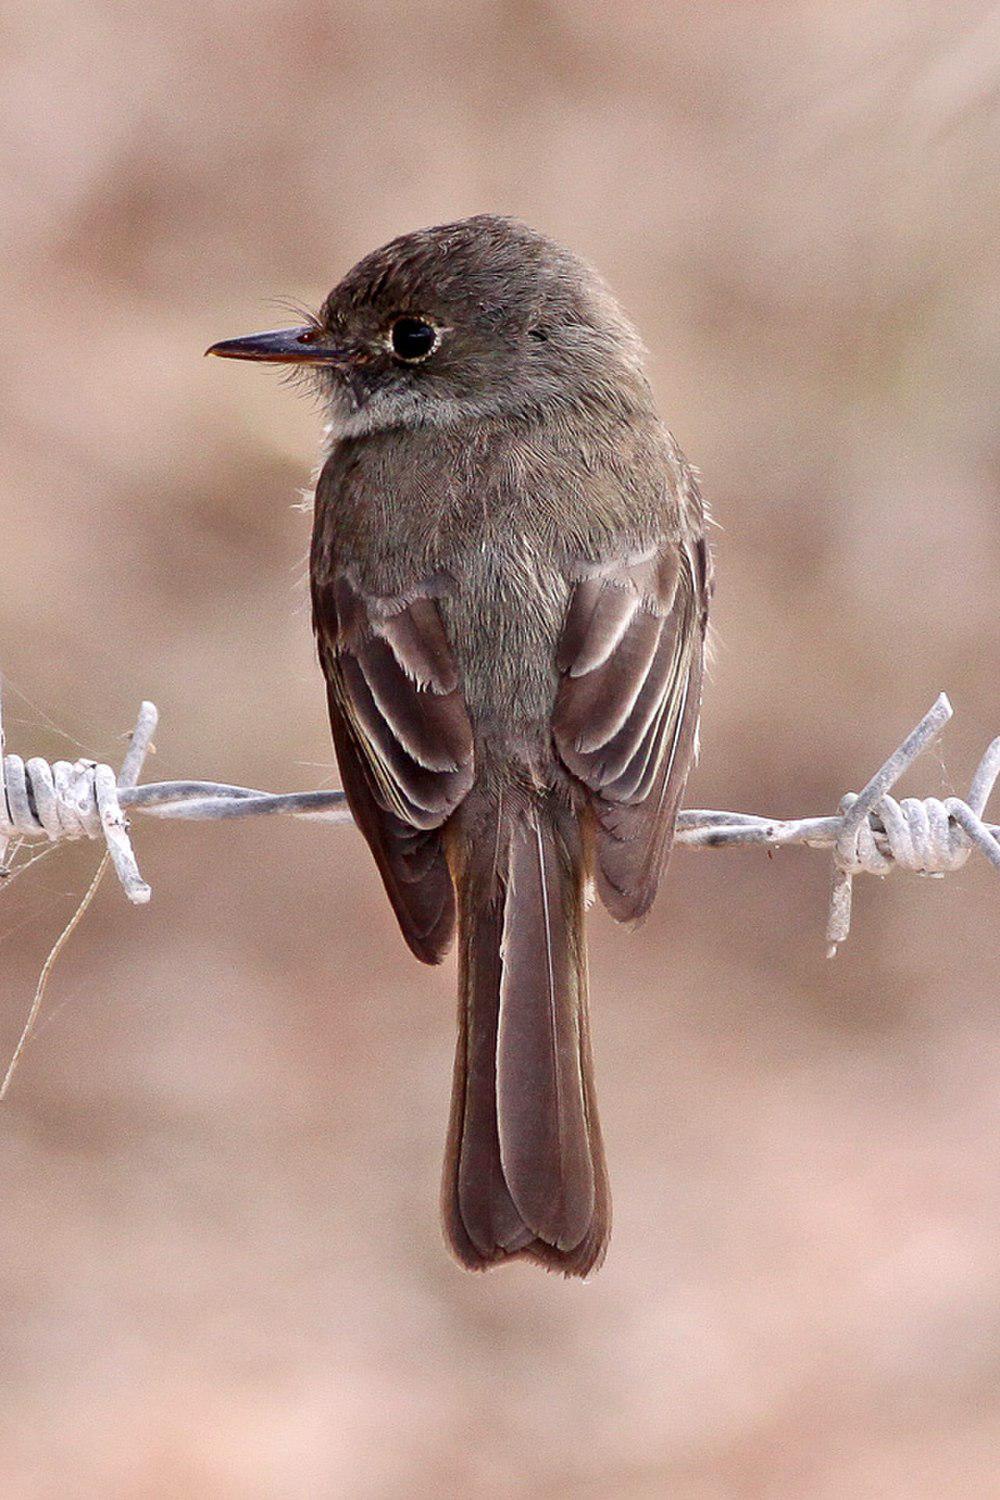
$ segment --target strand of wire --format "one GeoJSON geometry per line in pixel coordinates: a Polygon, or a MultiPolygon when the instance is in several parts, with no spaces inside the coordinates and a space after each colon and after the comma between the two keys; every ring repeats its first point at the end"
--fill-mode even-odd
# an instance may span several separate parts
{"type": "MultiPolygon", "coordinates": [[[[975,772],[967,798],[892,798],[890,789],[937,737],[953,714],[948,698],[943,694],[859,793],[843,796],[837,815],[784,820],[726,811],[686,810],[679,815],[675,842],[683,846],[716,848],[762,845],[770,849],[798,845],[832,849],[833,870],[826,936],[831,956],[849,934],[854,877],[863,872],[884,876],[896,867],[936,877],[959,870],[975,850],[1000,871],[1000,828],[983,821],[987,802],[1000,772],[1000,736],[991,743],[975,772]]],[[[124,891],[132,902],[148,902],[151,890],[139,874],[125,811],[166,818],[205,820],[282,815],[334,823],[353,821],[343,791],[316,791],[275,794],[220,782],[182,781],[136,784],[158,719],[154,704],[143,702],[120,773],[95,761],[54,762],[2,754],[2,707],[0,703],[0,868],[7,840],[103,838],[124,891]]]]}

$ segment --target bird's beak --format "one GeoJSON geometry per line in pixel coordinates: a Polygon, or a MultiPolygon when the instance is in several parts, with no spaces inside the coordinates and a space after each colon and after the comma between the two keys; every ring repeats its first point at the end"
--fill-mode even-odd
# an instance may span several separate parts
{"type": "Polygon", "coordinates": [[[345,346],[336,344],[331,336],[320,327],[304,326],[265,332],[215,343],[206,350],[206,354],[226,358],[295,364],[337,365],[349,362],[352,354],[345,346]]]}

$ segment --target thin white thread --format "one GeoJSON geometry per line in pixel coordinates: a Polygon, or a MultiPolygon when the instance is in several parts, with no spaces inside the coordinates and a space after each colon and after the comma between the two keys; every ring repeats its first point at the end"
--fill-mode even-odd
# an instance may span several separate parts
{"type": "Polygon", "coordinates": [[[105,851],[89,886],[74,912],[53,945],[41,970],[30,1009],[17,1043],[9,1061],[0,1089],[0,1103],[5,1099],[20,1059],[31,1038],[41,1007],[49,978],[57,958],[93,900],[111,858],[110,851],[105,851]]]}

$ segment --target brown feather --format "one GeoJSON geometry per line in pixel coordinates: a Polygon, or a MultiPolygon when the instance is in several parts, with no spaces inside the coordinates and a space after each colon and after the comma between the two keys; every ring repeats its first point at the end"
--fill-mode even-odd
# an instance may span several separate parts
{"type": "Polygon", "coordinates": [[[328,687],[330,718],[342,781],[351,809],[375,856],[403,934],[415,954],[426,962],[439,962],[451,942],[455,916],[454,892],[439,830],[470,789],[474,776],[472,732],[434,599],[417,595],[406,606],[380,611],[380,600],[368,600],[343,573],[314,589],[314,615],[328,687]]]}
{"type": "Polygon", "coordinates": [[[634,589],[605,586],[599,590],[586,632],[568,668],[571,676],[582,676],[590,673],[605,663],[621,642],[633,621],[642,600],[634,589]]]}
{"type": "Polygon", "coordinates": [[[401,668],[389,645],[376,637],[364,642],[357,650],[355,658],[364,676],[373,700],[391,733],[410,757],[429,771],[453,772],[469,762],[472,752],[471,728],[464,705],[456,690],[443,695],[421,686],[401,668]]]}
{"type": "Polygon", "coordinates": [[[644,601],[608,655],[587,636],[608,618],[589,578],[576,589],[586,589],[586,600],[578,611],[574,597],[567,613],[567,631],[571,620],[574,649],[559,656],[568,663],[561,681],[553,721],[553,738],[565,766],[587,790],[596,828],[597,887],[605,903],[616,918],[628,921],[644,914],[654,897],[693,753],[701,693],[707,553],[674,545],[658,557],[606,570],[601,580],[604,595],[629,589],[644,601]]]}
{"type": "Polygon", "coordinates": [[[455,1159],[446,1167],[444,1209],[453,1240],[466,1264],[478,1265],[522,1249],[534,1238],[516,1209],[504,1177],[500,1156],[496,1102],[496,1063],[501,964],[502,908],[495,895],[480,906],[474,927],[466,927],[461,945],[459,995],[459,1029],[453,1097],[453,1120],[450,1138],[454,1143],[455,1159]]]}
{"type": "Polygon", "coordinates": [[[538,1238],[565,1253],[574,1250],[585,1237],[594,1213],[595,1177],[585,1107],[581,1065],[579,959],[581,893],[572,887],[577,879],[557,848],[553,829],[534,812],[512,832],[501,954],[502,964],[496,1070],[497,1114],[503,1175],[522,1219],[538,1238]]]}
{"type": "Polygon", "coordinates": [[[610,1229],[610,1200],[594,1094],[587,1019],[587,972],[583,937],[582,860],[571,819],[549,799],[509,813],[494,809],[495,839],[466,844],[456,874],[460,898],[460,1029],[443,1191],[444,1222],[454,1251],[463,1263],[476,1269],[519,1254],[568,1275],[585,1275],[602,1261],[610,1229]]]}
{"type": "Polygon", "coordinates": [[[356,823],[370,845],[405,940],[416,957],[426,963],[438,963],[445,957],[453,937],[455,922],[454,890],[439,831],[421,832],[407,826],[379,805],[372,793],[369,776],[356,739],[331,688],[328,693],[331,729],[342,783],[356,823]]]}
{"type": "Polygon", "coordinates": [[[577,583],[572,592],[556,654],[556,663],[560,672],[569,672],[577,661],[587,638],[597,601],[603,590],[603,583],[599,576],[589,576],[577,583]]]}
{"type": "Polygon", "coordinates": [[[598,797],[592,804],[599,824],[596,881],[602,901],[617,920],[628,921],[642,917],[652,904],[673,835],[675,822],[693,753],[700,703],[702,665],[700,643],[687,676],[670,740],[661,729],[655,775],[643,801],[631,803],[613,803],[598,797]]]}
{"type": "Polygon", "coordinates": [[[641,612],[634,616],[630,627],[611,655],[596,668],[583,675],[567,678],[559,695],[553,719],[553,730],[561,746],[583,761],[614,738],[628,721],[654,659],[662,630],[662,621],[652,614],[641,612]]]}
{"type": "Polygon", "coordinates": [[[654,656],[630,712],[618,732],[587,757],[590,775],[606,797],[618,800],[632,800],[641,782],[644,770],[656,739],[660,721],[669,704],[667,686],[675,667],[675,632],[668,621],[661,629],[654,656]]]}
{"type": "Polygon", "coordinates": [[[436,603],[431,598],[418,596],[403,608],[378,620],[375,628],[380,636],[387,640],[400,666],[418,685],[430,687],[435,693],[448,694],[454,692],[458,686],[458,674],[453,655],[445,634],[436,603]]]}
{"type": "Polygon", "coordinates": [[[396,735],[390,722],[375,701],[361,663],[352,655],[345,653],[331,667],[331,679],[339,696],[345,716],[355,727],[360,750],[368,765],[374,791],[385,808],[417,827],[438,827],[456,803],[456,784],[462,793],[467,789],[468,776],[466,767],[443,771],[430,769],[416,761],[396,735]]]}

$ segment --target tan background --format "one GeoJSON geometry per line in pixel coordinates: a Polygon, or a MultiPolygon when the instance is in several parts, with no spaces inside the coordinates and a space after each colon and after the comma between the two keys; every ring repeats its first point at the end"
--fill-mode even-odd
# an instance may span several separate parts
{"type": "MultiPolygon", "coordinates": [[[[201,360],[210,340],[283,321],[270,296],[317,300],[360,254],[399,230],[484,209],[516,212],[598,262],[645,333],[662,408],[703,475],[718,521],[717,652],[689,804],[819,814],[865,777],[943,687],[958,719],[911,782],[922,794],[960,789],[1000,719],[997,687],[1000,9],[981,3],[391,3],[26,0],[6,7],[3,48],[0,664],[8,675],[11,749],[117,758],[140,696],[160,703],[156,776],[220,776],[278,788],[335,783],[302,586],[308,519],[291,508],[315,454],[318,416],[266,372],[201,360]]],[[[997,888],[984,866],[941,884],[901,877],[860,887],[855,935],[835,965],[822,956],[827,865],[818,853],[678,853],[656,911],[638,936],[592,921],[598,1072],[617,1203],[613,1252],[592,1285],[568,1285],[525,1267],[473,1279],[446,1259],[435,1210],[453,1042],[453,970],[426,971],[408,958],[356,835],[292,824],[189,827],[142,822],[137,841],[154,903],[134,911],[110,881],[56,973],[39,1033],[0,1120],[0,1494],[20,1497],[670,1497],[677,1500],[981,1497],[996,1492],[1000,1415],[1000,1010],[995,979],[997,888]]],[[[58,852],[4,894],[0,915],[3,1050],[15,1040],[40,963],[95,864],[91,848],[58,852]]]]}

